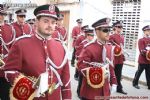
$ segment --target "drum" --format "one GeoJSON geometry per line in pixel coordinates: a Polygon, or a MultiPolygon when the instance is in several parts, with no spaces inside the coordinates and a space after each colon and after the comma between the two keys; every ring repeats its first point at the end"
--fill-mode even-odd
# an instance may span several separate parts
{"type": "Polygon", "coordinates": [[[122,53],[122,48],[118,45],[116,45],[114,49],[114,55],[116,56],[120,56],[122,53]]]}
{"type": "Polygon", "coordinates": [[[87,83],[93,88],[101,88],[104,84],[105,79],[104,74],[105,76],[104,71],[105,70],[101,67],[91,67],[87,70],[86,71],[87,83]]]}
{"type": "Polygon", "coordinates": [[[35,92],[35,88],[33,88],[32,84],[33,86],[33,81],[27,77],[22,74],[20,74],[15,80],[13,85],[10,91],[10,99],[13,100],[32,100],[34,98],[35,92]]]}

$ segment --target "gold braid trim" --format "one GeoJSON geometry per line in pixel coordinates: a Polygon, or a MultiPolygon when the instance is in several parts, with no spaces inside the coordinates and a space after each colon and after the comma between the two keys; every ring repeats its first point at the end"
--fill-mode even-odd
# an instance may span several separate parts
{"type": "MultiPolygon", "coordinates": [[[[18,100],[18,99],[14,97],[13,92],[14,89],[16,85],[19,81],[19,80],[23,78],[27,78],[32,81],[33,80],[20,73],[18,76],[19,77],[16,77],[12,86],[9,92],[10,98],[10,100],[18,100]]],[[[27,100],[33,100],[34,96],[35,98],[36,91],[36,89],[32,94],[27,100]]]]}
{"type": "Polygon", "coordinates": [[[102,67],[102,82],[100,84],[96,85],[91,83],[90,78],[89,72],[90,68],[86,70],[87,83],[93,88],[101,88],[104,84],[105,80],[104,75],[104,69],[102,67]]]}

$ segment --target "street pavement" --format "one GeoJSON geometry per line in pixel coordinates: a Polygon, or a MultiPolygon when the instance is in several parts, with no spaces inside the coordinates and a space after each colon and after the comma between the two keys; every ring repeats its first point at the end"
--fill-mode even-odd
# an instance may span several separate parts
{"type": "MultiPolygon", "coordinates": [[[[134,76],[131,76],[131,79],[127,80],[129,79],[124,78],[123,77],[122,82],[124,89],[123,87],[124,91],[125,91],[129,94],[125,95],[119,93],[116,93],[116,92],[111,95],[111,97],[112,99],[110,100],[116,100],[114,99],[119,100],[150,100],[150,90],[147,89],[147,86],[143,85],[144,84],[139,84],[140,88],[141,89],[137,89],[132,86],[132,77],[134,76]]],[[[75,67],[70,67],[71,77],[71,82],[72,92],[73,100],[80,100],[77,96],[76,90],[77,88],[78,81],[77,81],[74,79],[75,67]]],[[[130,69],[130,68],[127,67],[130,67],[130,66],[125,65],[123,69],[123,71],[125,75],[125,72],[131,73],[129,72],[131,71],[127,72],[129,71],[125,71],[124,70],[127,69],[125,70],[130,69]]],[[[142,78],[144,77],[142,74],[142,78]]],[[[95,99],[98,100],[100,99],[95,99]]],[[[131,69],[132,67],[133,68],[132,66],[131,69]]]]}

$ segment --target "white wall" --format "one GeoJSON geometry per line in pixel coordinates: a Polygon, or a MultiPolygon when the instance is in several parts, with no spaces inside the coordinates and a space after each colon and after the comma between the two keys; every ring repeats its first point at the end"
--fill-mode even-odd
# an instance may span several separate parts
{"type": "Polygon", "coordinates": [[[84,4],[83,7],[84,5],[83,10],[83,20],[84,18],[83,23],[86,24],[91,24],[96,21],[102,18],[107,17],[112,18],[112,6],[110,0],[83,0],[84,4]]]}

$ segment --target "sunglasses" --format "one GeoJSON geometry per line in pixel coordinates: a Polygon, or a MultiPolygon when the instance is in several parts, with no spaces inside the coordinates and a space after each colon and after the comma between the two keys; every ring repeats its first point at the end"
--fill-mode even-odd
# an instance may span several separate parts
{"type": "Polygon", "coordinates": [[[27,16],[23,15],[18,15],[18,17],[25,18],[27,16]]]}
{"type": "Polygon", "coordinates": [[[105,33],[109,33],[111,31],[110,28],[103,28],[105,29],[101,29],[99,30],[105,33]]]}
{"type": "Polygon", "coordinates": [[[121,26],[114,26],[118,28],[124,28],[121,26]]]}

